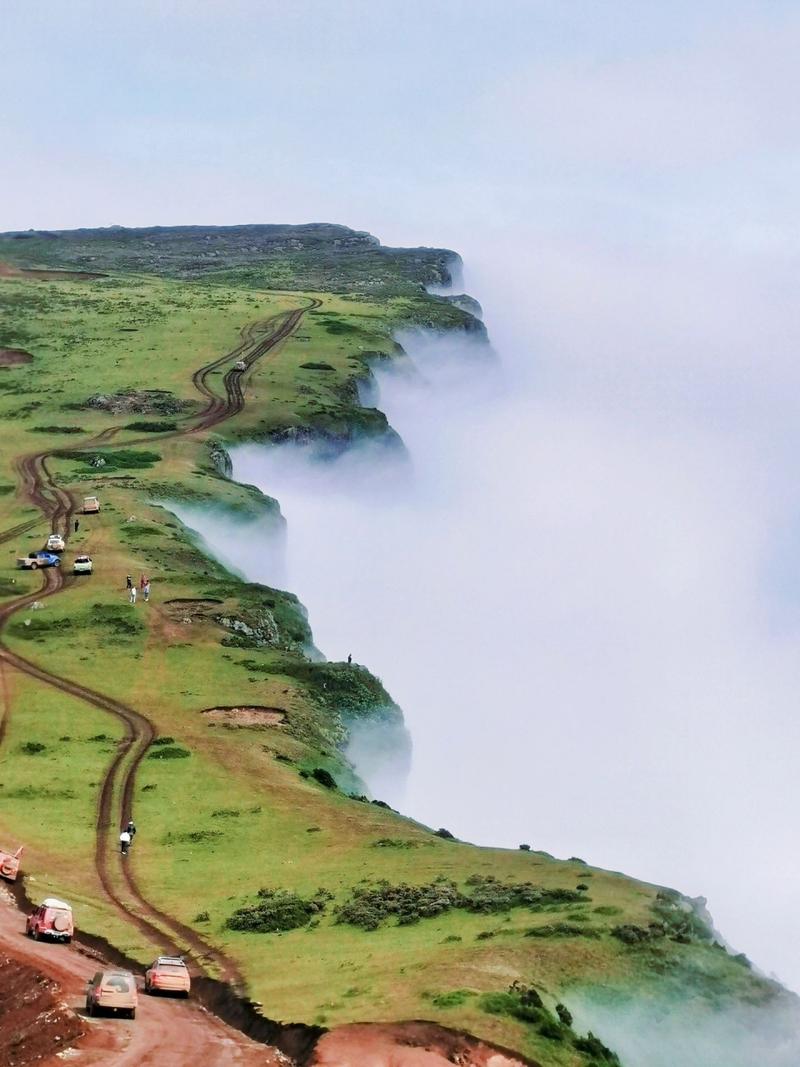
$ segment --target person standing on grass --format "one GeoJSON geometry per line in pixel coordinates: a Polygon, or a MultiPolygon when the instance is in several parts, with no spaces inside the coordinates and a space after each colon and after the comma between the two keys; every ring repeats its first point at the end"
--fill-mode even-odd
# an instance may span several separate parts
{"type": "Polygon", "coordinates": [[[140,577],[140,588],[143,593],[145,586],[147,583],[147,578],[143,572],[140,577]]]}
{"type": "Polygon", "coordinates": [[[74,521],[74,532],[77,533],[79,529],[79,524],[80,526],[79,520],[76,518],[74,521]]]}
{"type": "Polygon", "coordinates": [[[129,601],[132,605],[136,605],[137,594],[137,590],[136,586],[132,584],[130,587],[129,597],[129,601]]]}
{"type": "Polygon", "coordinates": [[[130,837],[131,845],[136,832],[136,828],[134,823],[132,819],[127,822],[126,830],[130,837]]]}
{"type": "Polygon", "coordinates": [[[149,602],[150,590],[150,581],[148,577],[145,582],[143,589],[144,598],[145,602],[149,602]]]}
{"type": "Polygon", "coordinates": [[[123,855],[127,855],[131,841],[131,835],[127,830],[123,830],[120,834],[119,838],[120,846],[120,850],[123,855]]]}
{"type": "Polygon", "coordinates": [[[133,580],[131,575],[127,575],[126,578],[126,588],[130,590],[133,586],[133,580]]]}

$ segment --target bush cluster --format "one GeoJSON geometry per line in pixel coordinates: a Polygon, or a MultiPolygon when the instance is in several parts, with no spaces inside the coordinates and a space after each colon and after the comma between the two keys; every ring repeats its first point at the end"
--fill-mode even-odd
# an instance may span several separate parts
{"type": "Polygon", "coordinates": [[[384,880],[373,886],[355,888],[350,899],[336,909],[336,922],[356,926],[366,930],[376,930],[389,916],[396,916],[398,925],[408,925],[418,922],[421,918],[436,916],[459,906],[463,898],[454,882],[442,878],[431,883],[419,886],[412,886],[405,884],[393,885],[384,880]]]}
{"type": "MultiPolygon", "coordinates": [[[[527,907],[536,911],[549,904],[570,903],[585,899],[582,894],[570,889],[547,889],[528,883],[505,883],[490,875],[473,875],[467,881],[467,891],[461,891],[455,883],[442,876],[431,883],[415,886],[402,883],[395,886],[384,880],[372,885],[355,888],[351,897],[336,910],[337,922],[357,926],[368,931],[376,929],[387,919],[396,916],[398,925],[406,925],[455,909],[481,914],[505,912],[517,907],[527,907]]],[[[585,930],[581,928],[581,936],[588,936],[585,930]]]]}
{"type": "Polygon", "coordinates": [[[573,1018],[571,1012],[562,1003],[556,1004],[555,1015],[545,1006],[536,988],[515,981],[505,992],[486,993],[481,997],[480,1004],[483,1010],[492,1014],[509,1016],[534,1027],[541,1036],[552,1041],[570,1044],[575,1050],[591,1057],[589,1067],[621,1067],[618,1057],[590,1032],[585,1037],[577,1035],[573,1029],[573,1018]]]}
{"type": "Polygon", "coordinates": [[[548,889],[537,886],[530,882],[518,883],[505,883],[491,875],[476,875],[467,878],[467,884],[470,888],[470,893],[464,906],[469,910],[475,912],[504,912],[516,907],[524,907],[539,909],[549,905],[581,902],[586,899],[583,894],[575,890],[563,888],[548,889]]]}
{"type": "Polygon", "coordinates": [[[578,925],[573,923],[561,922],[532,928],[526,931],[525,936],[539,938],[566,937],[579,937],[596,938],[600,936],[598,931],[591,927],[578,925]]]}
{"type": "Polygon", "coordinates": [[[188,758],[191,753],[187,750],[178,746],[164,745],[149,752],[148,759],[169,760],[188,758]]]}
{"type": "Polygon", "coordinates": [[[312,898],[305,898],[283,889],[277,890],[263,888],[258,891],[258,903],[237,909],[225,923],[227,928],[233,930],[266,933],[274,933],[283,932],[305,926],[316,916],[323,912],[332,895],[326,890],[320,888],[312,898]]]}

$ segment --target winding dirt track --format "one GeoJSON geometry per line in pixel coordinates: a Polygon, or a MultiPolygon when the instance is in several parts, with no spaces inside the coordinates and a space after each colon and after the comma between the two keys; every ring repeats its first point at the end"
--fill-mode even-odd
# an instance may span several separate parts
{"type": "MultiPolygon", "coordinates": [[[[124,724],[124,736],[102,782],[97,808],[95,864],[104,891],[119,911],[145,935],[169,951],[187,954],[199,974],[220,979],[242,993],[244,983],[236,964],[196,932],[151,904],[139,889],[129,862],[122,862],[110,832],[112,827],[123,824],[132,814],[137,770],[155,736],[155,727],[147,717],[130,706],[87,687],[50,672],[9,649],[1,639],[2,630],[12,616],[35,601],[56,595],[73,580],[58,568],[44,570],[42,587],[0,607],[0,671],[9,666],[111,714],[124,724]],[[116,887],[123,882],[124,893],[116,887]]],[[[306,312],[320,304],[315,299],[304,306],[248,325],[241,332],[241,341],[232,351],[200,368],[193,376],[194,384],[208,403],[186,428],[161,436],[159,440],[207,431],[242,411],[245,402],[242,381],[255,363],[293,333],[306,312]],[[245,370],[230,369],[224,376],[225,397],[217,396],[209,382],[211,373],[235,361],[245,362],[245,370]]],[[[60,450],[53,449],[20,456],[15,463],[21,495],[37,507],[42,515],[0,533],[0,543],[6,542],[46,519],[52,532],[68,534],[77,507],[73,495],[53,481],[46,461],[60,450]]],[[[118,428],[111,428],[74,446],[70,451],[116,446],[110,443],[118,428]]],[[[126,1058],[113,1063],[150,1062],[145,1059],[130,1060],[126,1058]]]]}

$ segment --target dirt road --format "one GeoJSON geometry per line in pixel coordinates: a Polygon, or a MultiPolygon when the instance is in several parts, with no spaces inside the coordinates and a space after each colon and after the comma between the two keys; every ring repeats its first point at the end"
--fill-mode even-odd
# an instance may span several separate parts
{"type": "MultiPolygon", "coordinates": [[[[137,770],[155,736],[155,728],[146,716],[126,704],[50,672],[10,650],[0,639],[0,669],[9,666],[107,712],[122,722],[126,731],[102,782],[97,806],[95,863],[104,891],[117,910],[166,951],[186,953],[192,960],[194,973],[218,977],[239,991],[244,984],[235,963],[198,934],[151,904],[139,890],[130,863],[122,863],[109,838],[109,828],[121,825],[131,817],[137,770]],[[110,864],[116,864],[126,887],[124,896],[116,889],[110,864]]],[[[244,403],[242,381],[255,363],[293,333],[306,312],[320,303],[312,300],[307,305],[246,326],[236,348],[196,371],[192,380],[208,403],[186,427],[158,438],[172,438],[213,428],[242,410],[244,403]],[[232,367],[224,376],[225,397],[217,396],[207,380],[213,371],[237,361],[246,363],[243,371],[232,367]]],[[[0,544],[44,520],[51,531],[68,536],[76,508],[75,497],[52,480],[47,461],[57,450],[21,455],[15,462],[21,495],[39,509],[42,519],[22,523],[0,534],[0,544]]],[[[73,579],[58,568],[44,569],[40,588],[3,605],[0,611],[0,632],[13,615],[35,601],[56,595],[73,579]]],[[[113,428],[77,444],[76,449],[115,448],[111,440],[117,430],[113,428]]],[[[147,1064],[140,1051],[135,1059],[117,1062],[147,1064]]],[[[175,1004],[158,1009],[169,1015],[175,1004]]]]}
{"type": "MultiPolygon", "coordinates": [[[[273,1048],[252,1041],[193,1003],[141,994],[135,1022],[114,1018],[80,1019],[86,1035],[78,1040],[75,1051],[68,1054],[68,1062],[80,1065],[102,1065],[106,1067],[166,1067],[225,1067],[237,1065],[276,1067],[289,1062],[273,1048]]],[[[0,950],[54,979],[61,988],[61,996],[70,1009],[83,1013],[86,982],[102,964],[78,947],[31,941],[24,936],[24,920],[9,896],[0,892],[0,950]]],[[[46,1064],[63,1063],[65,1059],[52,1057],[46,1064]]],[[[2,978],[0,974],[0,1000],[3,995],[2,978]]]]}

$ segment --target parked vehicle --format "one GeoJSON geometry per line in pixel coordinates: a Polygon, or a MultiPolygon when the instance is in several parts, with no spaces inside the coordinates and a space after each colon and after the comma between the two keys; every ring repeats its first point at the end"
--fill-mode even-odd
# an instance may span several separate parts
{"type": "Polygon", "coordinates": [[[26,921],[26,934],[36,940],[47,938],[63,941],[68,944],[72,939],[74,932],[74,924],[71,906],[67,903],[56,898],[45,898],[39,906],[28,917],[26,921]]]}
{"type": "Polygon", "coordinates": [[[145,976],[145,992],[152,994],[164,992],[177,993],[185,997],[189,996],[191,985],[191,980],[188,968],[182,957],[162,956],[157,958],[147,970],[145,976]]]}
{"type": "Polygon", "coordinates": [[[238,360],[234,365],[234,370],[239,371],[243,371],[247,369],[247,363],[243,360],[238,360]]]}
{"type": "Polygon", "coordinates": [[[82,511],[85,514],[99,513],[100,509],[100,504],[99,499],[95,496],[84,497],[82,511]]]}
{"type": "Polygon", "coordinates": [[[35,570],[41,567],[59,566],[61,561],[59,556],[51,552],[40,550],[42,551],[33,552],[24,557],[18,557],[16,562],[19,568],[35,570]]]}
{"type": "Polygon", "coordinates": [[[93,570],[93,565],[92,558],[86,555],[76,557],[73,563],[73,574],[91,574],[93,570]]]}
{"type": "Polygon", "coordinates": [[[48,538],[45,548],[51,552],[62,552],[65,548],[65,540],[60,534],[52,533],[48,538]]]}
{"type": "Polygon", "coordinates": [[[19,870],[23,848],[22,846],[13,852],[0,846],[0,875],[7,880],[12,882],[16,880],[19,870]]]}
{"type": "Polygon", "coordinates": [[[116,969],[99,970],[87,984],[86,999],[86,1011],[89,1016],[94,1016],[104,1011],[125,1013],[129,1019],[134,1019],[138,1002],[138,995],[134,976],[131,972],[116,969]]]}

